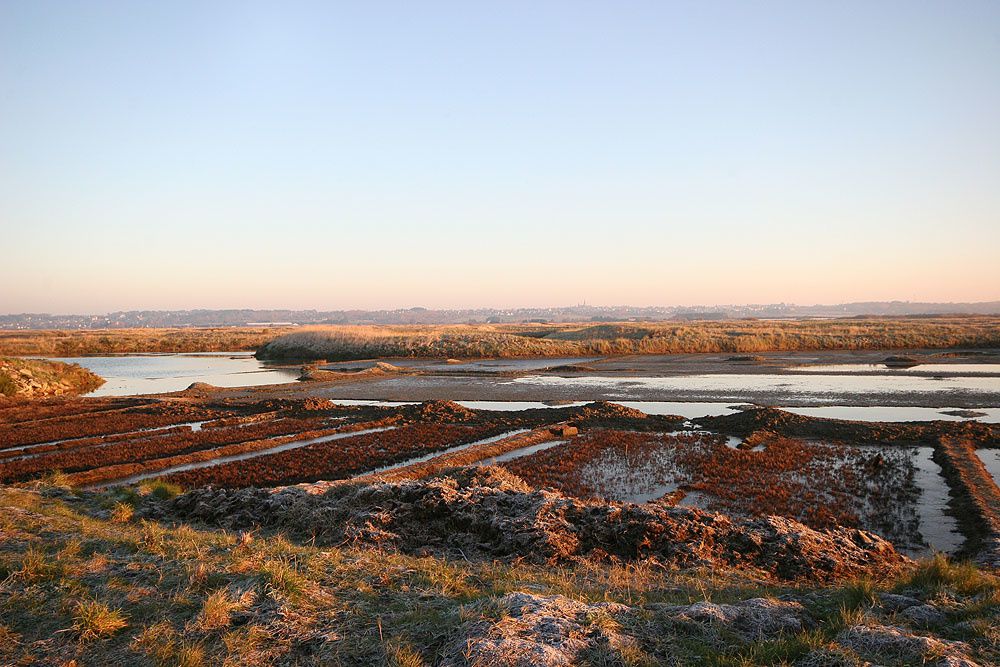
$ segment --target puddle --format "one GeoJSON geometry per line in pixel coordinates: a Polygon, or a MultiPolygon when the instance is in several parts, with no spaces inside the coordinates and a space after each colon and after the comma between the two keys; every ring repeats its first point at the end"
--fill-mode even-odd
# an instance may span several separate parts
{"type": "Polygon", "coordinates": [[[732,407],[732,401],[722,402],[678,402],[656,401],[614,401],[624,406],[639,410],[650,415],[678,415],[688,419],[693,419],[708,416],[723,416],[739,412],[732,407]]]}
{"type": "MultiPolygon", "coordinates": [[[[813,407],[792,407],[778,406],[784,410],[806,416],[861,421],[882,421],[895,422],[940,420],[949,421],[960,421],[972,419],[990,423],[1000,423],[1000,407],[951,408],[947,407],[847,406],[826,405],[813,407]],[[962,409],[984,414],[978,417],[966,417],[944,413],[962,409]]],[[[678,415],[687,419],[734,414],[739,411],[738,398],[733,400],[709,402],[613,400],[618,404],[641,411],[650,415],[678,415]]],[[[455,402],[467,408],[479,410],[514,411],[529,409],[546,409],[583,406],[592,401],[547,402],[539,401],[504,401],[462,400],[455,402]]],[[[413,402],[349,399],[330,399],[334,404],[369,406],[396,406],[417,404],[413,402]]]]}
{"type": "MultiPolygon", "coordinates": [[[[598,492],[600,496],[610,500],[637,503],[643,503],[658,499],[677,490],[687,479],[674,462],[674,446],[666,445],[648,449],[630,456],[627,450],[623,452],[612,449],[606,450],[582,466],[579,475],[582,483],[598,492]]],[[[661,437],[660,442],[668,442],[661,437]]]]}
{"type": "Polygon", "coordinates": [[[460,405],[469,409],[480,410],[505,411],[516,411],[530,409],[552,409],[570,407],[577,407],[588,404],[586,401],[582,401],[554,404],[550,402],[532,401],[486,401],[477,400],[473,401],[455,401],[460,405]]]}
{"type": "MultiPolygon", "coordinates": [[[[819,442],[807,442],[799,464],[788,468],[781,457],[796,454],[769,451],[741,454],[732,464],[748,471],[757,470],[761,480],[771,488],[790,490],[786,508],[773,510],[806,521],[808,516],[822,517],[827,507],[856,517],[859,526],[890,538],[902,552],[918,557],[935,552],[954,553],[965,543],[955,518],[948,514],[949,490],[938,465],[933,461],[931,447],[867,446],[842,446],[819,442]]],[[[654,437],[650,447],[606,449],[579,466],[579,486],[609,500],[643,503],[657,500],[690,484],[724,484],[719,488],[728,492],[729,484],[739,486],[737,477],[727,483],[727,472],[718,468],[731,458],[718,448],[734,449],[741,441],[737,438],[726,439],[715,437],[676,445],[669,437],[654,437]]],[[[712,511],[754,514],[759,510],[755,497],[723,493],[723,498],[701,491],[689,493],[677,504],[712,511]]],[[[993,457],[994,465],[1000,462],[1000,456],[993,457]]]]}
{"type": "Polygon", "coordinates": [[[991,423],[1000,423],[1000,408],[992,407],[965,408],[974,412],[984,413],[982,416],[972,418],[944,413],[958,409],[945,407],[936,408],[922,407],[862,406],[820,406],[818,407],[782,407],[787,411],[806,416],[859,421],[877,421],[896,422],[941,420],[946,421],[961,421],[973,419],[979,421],[991,423]]]}
{"type": "Polygon", "coordinates": [[[809,375],[750,374],[707,374],[653,377],[631,377],[583,376],[579,377],[527,376],[499,382],[502,385],[526,385],[551,388],[563,391],[598,389],[618,393],[618,397],[628,399],[630,390],[675,392],[718,392],[727,400],[741,400],[748,392],[777,392],[798,394],[819,399],[845,394],[946,395],[954,392],[991,394],[1000,390],[1000,381],[991,377],[961,376],[932,377],[897,375],[823,375],[818,373],[809,375]]]}
{"type": "Polygon", "coordinates": [[[910,555],[927,555],[934,552],[954,553],[963,545],[964,538],[959,531],[957,520],[946,513],[948,502],[950,498],[947,485],[942,475],[942,469],[932,458],[933,449],[929,447],[912,447],[915,470],[914,481],[921,494],[916,506],[920,531],[930,549],[902,550],[910,555]]]}
{"type": "Polygon", "coordinates": [[[978,449],[976,452],[986,469],[992,476],[995,483],[1000,487],[1000,449],[978,449]]]}
{"type": "Polygon", "coordinates": [[[487,466],[500,464],[509,461],[549,449],[558,445],[565,444],[567,440],[556,440],[541,443],[510,451],[503,454],[478,461],[475,465],[480,466],[487,466]]]}
{"type": "Polygon", "coordinates": [[[688,491],[680,501],[675,504],[679,507],[686,507],[708,511],[709,506],[712,501],[712,495],[699,491],[688,491]]]}
{"type": "Polygon", "coordinates": [[[796,372],[800,371],[821,373],[825,372],[846,373],[856,372],[871,373],[928,373],[952,375],[967,375],[1000,374],[1000,364],[975,363],[935,364],[919,364],[912,366],[889,366],[883,363],[877,364],[838,364],[803,366],[790,366],[787,370],[796,372]]]}

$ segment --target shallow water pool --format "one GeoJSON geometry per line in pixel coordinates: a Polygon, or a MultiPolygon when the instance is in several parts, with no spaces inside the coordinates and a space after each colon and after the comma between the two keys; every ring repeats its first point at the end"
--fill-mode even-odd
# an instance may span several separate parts
{"type": "Polygon", "coordinates": [[[124,396],[181,391],[197,381],[220,387],[237,387],[287,383],[296,381],[301,373],[297,367],[280,367],[260,361],[247,352],[221,353],[133,355],[56,358],[51,360],[78,364],[103,378],[106,383],[86,396],[124,396]]]}

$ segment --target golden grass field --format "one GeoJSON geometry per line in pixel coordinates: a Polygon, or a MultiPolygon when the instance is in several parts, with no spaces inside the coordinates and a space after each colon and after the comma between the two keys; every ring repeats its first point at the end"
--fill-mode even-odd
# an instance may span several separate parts
{"type": "Polygon", "coordinates": [[[342,360],[384,357],[472,358],[489,357],[541,357],[692,353],[753,353],[775,351],[901,349],[968,347],[973,348],[1000,347],[1000,317],[980,316],[806,320],[736,320],[599,323],[430,325],[406,326],[346,325],[272,328],[261,327],[71,330],[67,331],[33,330],[0,331],[0,355],[27,356],[75,356],[132,353],[202,352],[262,350],[260,356],[269,358],[342,360]]]}
{"type": "Polygon", "coordinates": [[[340,360],[386,357],[472,358],[481,357],[544,357],[695,353],[753,353],[774,351],[904,349],[970,347],[979,348],[1000,346],[1000,317],[942,317],[938,318],[811,320],[764,321],[754,320],[637,323],[417,326],[360,326],[306,327],[276,338],[259,350],[258,357],[277,359],[317,359],[340,360]]]}
{"type": "Polygon", "coordinates": [[[253,350],[273,338],[294,330],[293,328],[245,327],[192,328],[182,328],[51,330],[0,330],[0,355],[62,357],[131,353],[146,353],[248,351],[253,350]]]}

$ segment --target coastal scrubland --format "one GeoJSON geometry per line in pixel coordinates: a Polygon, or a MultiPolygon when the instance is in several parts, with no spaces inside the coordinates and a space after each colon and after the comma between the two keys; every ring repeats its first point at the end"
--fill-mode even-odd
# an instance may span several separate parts
{"type": "Polygon", "coordinates": [[[345,325],[341,326],[102,329],[0,331],[0,355],[56,357],[132,353],[168,353],[242,351],[257,350],[260,358],[308,360],[313,359],[348,360],[383,357],[426,358],[547,357],[634,354],[710,353],[751,353],[772,351],[904,349],[967,347],[1000,347],[1000,316],[956,316],[952,317],[765,320],[760,319],[603,323],[422,325],[413,326],[345,325]]]}
{"type": "Polygon", "coordinates": [[[400,327],[359,326],[309,327],[276,337],[258,350],[257,356],[266,359],[312,359],[345,360],[385,357],[419,358],[548,357],[691,353],[750,353],[774,351],[903,349],[1000,346],[1000,317],[944,317],[938,318],[807,320],[752,320],[597,324],[424,326],[400,327]]]}

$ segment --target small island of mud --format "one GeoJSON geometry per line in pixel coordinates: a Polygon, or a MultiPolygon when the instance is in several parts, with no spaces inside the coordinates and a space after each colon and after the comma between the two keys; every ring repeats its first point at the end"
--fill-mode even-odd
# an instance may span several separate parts
{"type": "Polygon", "coordinates": [[[31,398],[43,396],[76,395],[90,392],[104,384],[103,379],[79,365],[47,360],[0,357],[0,401],[5,397],[31,398]]]}

